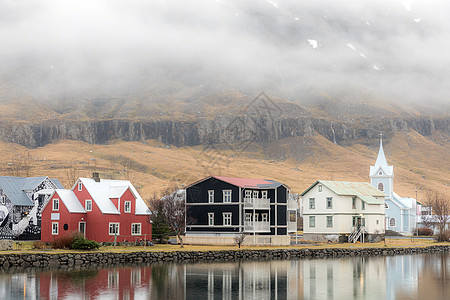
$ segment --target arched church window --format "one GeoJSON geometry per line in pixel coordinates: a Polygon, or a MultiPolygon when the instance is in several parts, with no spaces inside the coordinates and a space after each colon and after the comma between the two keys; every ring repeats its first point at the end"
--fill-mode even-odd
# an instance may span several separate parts
{"type": "Polygon", "coordinates": [[[389,222],[389,226],[391,227],[395,227],[396,226],[396,222],[395,218],[390,218],[389,222]]]}
{"type": "Polygon", "coordinates": [[[378,186],[378,190],[380,191],[384,191],[384,187],[383,183],[379,183],[378,186]]]}
{"type": "Polygon", "coordinates": [[[383,172],[382,171],[379,171],[378,175],[381,175],[379,176],[383,175],[383,172]]]}

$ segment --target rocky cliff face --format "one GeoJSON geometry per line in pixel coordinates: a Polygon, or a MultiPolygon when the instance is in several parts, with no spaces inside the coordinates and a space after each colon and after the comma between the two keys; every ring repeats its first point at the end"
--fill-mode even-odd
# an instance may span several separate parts
{"type": "Polygon", "coordinates": [[[13,142],[29,147],[41,147],[61,139],[78,140],[94,144],[104,144],[113,139],[121,139],[127,141],[142,141],[148,139],[157,139],[164,143],[179,146],[190,146],[221,143],[236,143],[244,141],[262,142],[297,136],[310,136],[316,134],[320,134],[329,140],[338,144],[353,144],[356,140],[376,138],[380,132],[388,136],[398,131],[405,131],[414,130],[425,136],[430,136],[437,130],[450,136],[450,117],[436,119],[428,118],[405,119],[399,118],[387,118],[377,121],[366,119],[353,119],[343,122],[330,121],[325,119],[306,117],[299,118],[261,117],[246,116],[233,118],[227,117],[218,117],[212,120],[205,119],[188,121],[141,121],[119,120],[85,121],[77,121],[25,124],[0,124],[0,140],[4,142],[13,142]]]}

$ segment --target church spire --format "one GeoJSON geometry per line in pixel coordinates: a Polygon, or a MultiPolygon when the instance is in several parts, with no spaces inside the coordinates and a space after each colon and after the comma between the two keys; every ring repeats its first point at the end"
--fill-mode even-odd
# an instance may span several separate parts
{"type": "Polygon", "coordinates": [[[375,167],[381,167],[385,170],[387,171],[388,169],[388,165],[384,152],[382,142],[382,134],[380,134],[380,145],[378,154],[377,159],[375,165],[375,167]]]}

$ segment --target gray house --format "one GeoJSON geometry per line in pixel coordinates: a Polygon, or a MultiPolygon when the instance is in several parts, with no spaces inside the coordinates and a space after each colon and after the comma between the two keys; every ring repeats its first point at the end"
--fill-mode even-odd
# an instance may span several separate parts
{"type": "Polygon", "coordinates": [[[46,177],[20,177],[0,176],[0,239],[12,239],[16,238],[25,239],[40,239],[40,232],[41,210],[47,198],[52,194],[54,189],[63,188],[62,184],[57,179],[53,179],[46,177]]]}

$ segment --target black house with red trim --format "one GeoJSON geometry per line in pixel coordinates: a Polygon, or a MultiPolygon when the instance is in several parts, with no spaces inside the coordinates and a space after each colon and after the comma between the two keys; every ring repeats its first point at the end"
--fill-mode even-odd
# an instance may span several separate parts
{"type": "Polygon", "coordinates": [[[289,232],[296,232],[296,214],[298,205],[289,200],[289,187],[279,182],[272,180],[239,178],[216,176],[209,176],[188,186],[186,190],[186,210],[187,214],[186,235],[186,243],[197,244],[233,244],[236,236],[241,235],[251,236],[246,238],[248,244],[288,244],[289,232]]]}

